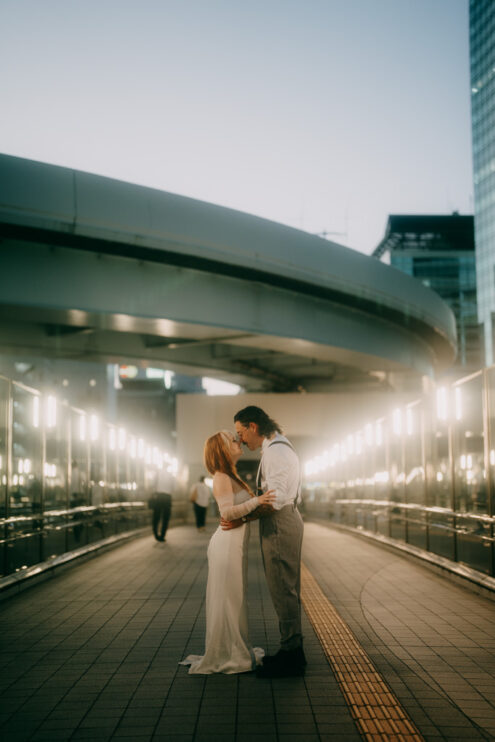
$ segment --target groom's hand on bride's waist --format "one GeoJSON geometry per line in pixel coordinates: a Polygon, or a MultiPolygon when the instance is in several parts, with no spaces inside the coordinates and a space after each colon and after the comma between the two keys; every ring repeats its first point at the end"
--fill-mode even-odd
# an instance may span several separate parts
{"type": "Polygon", "coordinates": [[[221,518],[220,523],[222,530],[230,530],[236,528],[240,526],[244,523],[241,518],[230,521],[223,518],[221,518]]]}
{"type": "Polygon", "coordinates": [[[258,507],[251,513],[243,518],[236,519],[231,521],[221,518],[220,523],[222,530],[229,530],[241,526],[247,522],[258,519],[275,511],[271,504],[263,504],[258,507]]]}

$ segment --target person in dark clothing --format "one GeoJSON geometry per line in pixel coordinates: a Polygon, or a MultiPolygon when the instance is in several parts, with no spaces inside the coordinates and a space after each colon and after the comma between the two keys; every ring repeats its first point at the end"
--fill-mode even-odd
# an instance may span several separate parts
{"type": "Polygon", "coordinates": [[[152,521],[152,527],[154,536],[157,541],[164,542],[167,529],[171,513],[172,499],[171,495],[165,492],[155,492],[150,501],[150,506],[153,510],[152,521]]]}

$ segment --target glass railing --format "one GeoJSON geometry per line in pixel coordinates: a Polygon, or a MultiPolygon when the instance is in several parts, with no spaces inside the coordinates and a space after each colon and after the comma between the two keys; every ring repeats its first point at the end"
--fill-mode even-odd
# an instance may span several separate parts
{"type": "Polygon", "coordinates": [[[358,530],[385,536],[470,567],[487,575],[495,575],[494,547],[495,509],[495,366],[477,372],[450,385],[432,387],[431,391],[377,420],[364,420],[360,429],[347,432],[337,440],[329,441],[326,448],[305,464],[304,497],[306,512],[358,530]]]}
{"type": "Polygon", "coordinates": [[[108,423],[95,415],[73,407],[48,394],[0,376],[0,577],[106,538],[144,526],[148,521],[147,499],[156,486],[157,477],[167,472],[172,479],[177,474],[177,461],[158,445],[140,438],[137,433],[108,423]]]}

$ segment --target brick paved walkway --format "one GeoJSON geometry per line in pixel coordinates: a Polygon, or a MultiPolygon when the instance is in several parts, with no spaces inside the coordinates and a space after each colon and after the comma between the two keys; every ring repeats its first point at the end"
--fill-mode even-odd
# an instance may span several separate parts
{"type": "MultiPolygon", "coordinates": [[[[204,636],[205,555],[209,534],[198,534],[192,526],[170,529],[165,545],[147,537],[134,541],[61,574],[0,604],[0,738],[6,742],[73,740],[121,740],[183,742],[359,742],[361,737],[312,627],[305,616],[305,647],[309,665],[305,679],[257,680],[253,675],[192,677],[177,663],[185,654],[202,652],[204,636]]],[[[369,543],[316,524],[306,524],[304,562],[426,740],[495,740],[495,604],[453,585],[416,564],[369,543]]],[[[274,651],[277,647],[277,624],[264,581],[256,538],[253,532],[250,557],[250,624],[253,643],[274,651]]]]}

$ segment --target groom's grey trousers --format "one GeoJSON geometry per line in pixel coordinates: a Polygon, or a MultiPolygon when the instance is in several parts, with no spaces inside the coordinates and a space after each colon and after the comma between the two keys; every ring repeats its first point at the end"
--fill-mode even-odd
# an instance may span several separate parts
{"type": "Polygon", "coordinates": [[[281,640],[281,649],[290,650],[302,646],[300,586],[301,560],[301,552],[303,533],[303,523],[300,513],[294,505],[289,504],[280,509],[260,518],[259,524],[262,555],[267,582],[276,613],[278,617],[281,640]]]}

